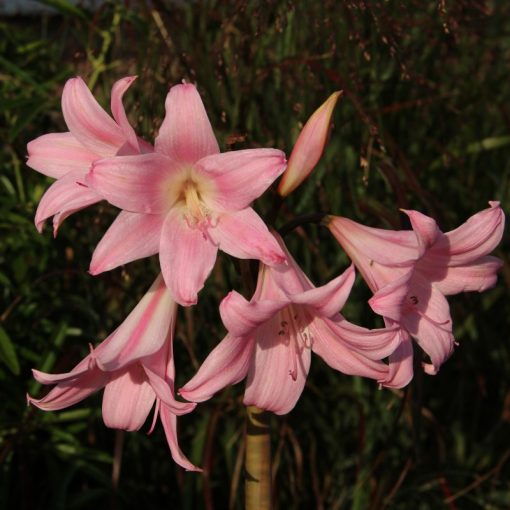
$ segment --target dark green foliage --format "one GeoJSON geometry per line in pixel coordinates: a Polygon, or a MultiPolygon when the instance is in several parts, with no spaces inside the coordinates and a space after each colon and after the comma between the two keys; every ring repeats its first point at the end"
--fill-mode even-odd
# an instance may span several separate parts
{"type": "MultiPolygon", "coordinates": [[[[279,1],[113,2],[90,14],[61,0],[46,2],[58,8],[58,15],[0,20],[0,152],[1,156],[0,249],[0,380],[3,402],[0,412],[0,500],[4,509],[164,508],[242,508],[243,385],[233,386],[179,421],[182,447],[192,460],[207,468],[207,475],[185,473],[172,462],[160,427],[149,438],[142,432],[123,435],[102,426],[99,395],[65,412],[45,413],[25,406],[25,392],[38,396],[45,391],[31,379],[30,367],[56,372],[68,370],[127,315],[157,274],[157,260],[144,260],[94,278],[86,273],[93,248],[117,212],[104,203],[69,218],[54,241],[48,228],[39,236],[32,221],[37,203],[51,180],[25,167],[26,143],[43,133],[65,130],[59,102],[64,80],[76,74],[83,76],[106,107],[112,82],[130,73],[140,76],[126,96],[127,110],[139,133],[152,142],[164,115],[164,99],[169,86],[185,79],[197,83],[223,150],[273,145],[290,153],[301,124],[334,90],[343,89],[327,152],[309,180],[286,200],[276,226],[280,227],[300,214],[327,211],[378,227],[406,227],[398,208],[414,208],[435,217],[444,231],[450,230],[495,199],[510,208],[510,100],[509,61],[510,3],[478,0],[424,2],[346,0],[342,2],[279,1]],[[116,492],[110,478],[114,453],[122,451],[122,470],[116,492]]],[[[501,509],[510,507],[510,382],[508,236],[496,253],[507,262],[497,287],[483,295],[455,296],[450,300],[459,349],[434,378],[419,373],[405,391],[378,391],[373,383],[334,372],[315,357],[306,390],[296,408],[287,417],[274,417],[275,507],[283,509],[501,509]]],[[[224,334],[216,306],[231,288],[242,290],[235,263],[221,255],[196,308],[181,311],[175,348],[178,382],[181,386],[224,334]]],[[[285,236],[291,251],[316,284],[323,284],[349,264],[326,228],[307,224],[285,236]]],[[[369,328],[381,324],[367,306],[368,289],[358,280],[345,313],[349,319],[369,328]]],[[[268,214],[271,194],[255,204],[261,214],[268,214]]]]}

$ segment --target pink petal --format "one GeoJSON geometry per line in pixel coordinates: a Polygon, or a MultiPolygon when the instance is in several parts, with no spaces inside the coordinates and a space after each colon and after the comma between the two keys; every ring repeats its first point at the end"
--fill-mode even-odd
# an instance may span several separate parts
{"type": "Polygon", "coordinates": [[[480,212],[472,216],[462,225],[456,229],[447,233],[439,238],[431,251],[430,255],[432,263],[437,264],[434,258],[444,256],[448,257],[448,265],[458,265],[469,264],[490,253],[499,243],[503,235],[505,220],[504,214],[499,205],[499,202],[490,202],[491,207],[480,212]]]}
{"type": "Polygon", "coordinates": [[[173,414],[180,415],[186,414],[192,411],[196,406],[195,404],[177,401],[174,395],[174,387],[175,371],[173,355],[173,344],[174,326],[169,329],[168,335],[163,345],[160,350],[145,358],[141,362],[143,367],[151,385],[156,393],[159,400],[170,409],[173,414]]]}
{"type": "Polygon", "coordinates": [[[329,229],[354,263],[373,292],[376,292],[379,288],[396,279],[406,272],[406,268],[411,267],[419,256],[418,244],[415,233],[411,231],[396,231],[371,228],[342,217],[330,217],[328,225],[329,229]]]}
{"type": "Polygon", "coordinates": [[[135,363],[128,368],[112,374],[110,382],[106,385],[103,398],[102,412],[104,422],[107,427],[131,431],[139,430],[144,423],[154,403],[156,396],[151,386],[147,380],[144,372],[141,366],[135,363]]]}
{"type": "Polygon", "coordinates": [[[197,404],[186,402],[181,402],[175,399],[173,391],[167,381],[166,381],[155,371],[147,364],[147,359],[142,362],[147,377],[158,398],[162,401],[163,405],[166,405],[173,414],[178,415],[182,415],[187,414],[194,410],[197,404]]]}
{"type": "Polygon", "coordinates": [[[94,368],[94,362],[92,356],[88,355],[75,366],[70,372],[58,374],[51,374],[34,369],[32,369],[32,373],[35,379],[40,383],[45,385],[71,381],[81,377],[94,368]]]}
{"type": "Polygon", "coordinates": [[[123,95],[133,82],[136,80],[137,76],[129,76],[119,80],[113,85],[111,95],[111,107],[112,115],[122,131],[125,138],[137,154],[141,152],[137,137],[127,118],[122,101],[123,95]]]}
{"type": "MultiPolygon", "coordinates": [[[[407,385],[411,380],[413,376],[413,349],[412,342],[408,333],[403,328],[399,328],[399,333],[401,340],[400,344],[395,351],[389,358],[389,370],[388,377],[382,382],[383,386],[391,388],[401,388],[407,385]]],[[[390,320],[388,325],[392,324],[390,320]]]]}
{"type": "Polygon", "coordinates": [[[401,323],[430,357],[434,366],[438,370],[441,364],[453,353],[454,341],[452,333],[452,322],[448,304],[443,294],[423,278],[414,274],[410,291],[412,295],[414,305],[402,316],[401,323]]]}
{"type": "Polygon", "coordinates": [[[177,302],[183,306],[188,306],[197,303],[197,294],[202,288],[214,265],[217,254],[217,246],[213,244],[207,235],[199,229],[189,226],[183,215],[183,211],[179,208],[174,208],[168,214],[163,225],[160,249],[160,263],[165,282],[177,302]]]}
{"type": "Polygon", "coordinates": [[[330,317],[339,312],[343,307],[348,298],[355,279],[355,271],[352,264],[345,272],[325,285],[320,287],[307,290],[299,294],[293,294],[291,298],[293,303],[306,305],[312,308],[317,315],[324,317],[330,317]]]}
{"type": "Polygon", "coordinates": [[[182,169],[172,160],[165,156],[155,153],[130,156],[119,156],[112,158],[99,160],[95,162],[86,178],[86,183],[112,204],[118,207],[129,211],[150,214],[159,214],[168,211],[175,201],[172,178],[182,169]]]}
{"type": "Polygon", "coordinates": [[[417,238],[419,248],[420,256],[424,254],[426,250],[430,248],[435,242],[437,238],[441,233],[434,219],[427,216],[417,211],[411,210],[403,210],[403,212],[407,214],[411,222],[412,226],[417,238]]]}
{"type": "Polygon", "coordinates": [[[83,175],[88,171],[93,161],[97,159],[97,155],[86,148],[69,132],[63,133],[52,133],[43,135],[28,143],[27,147],[28,157],[26,164],[33,169],[45,175],[55,178],[60,178],[70,172],[79,172],[83,175]]]}
{"type": "Polygon", "coordinates": [[[285,255],[274,238],[271,234],[262,220],[252,208],[247,208],[230,214],[226,213],[219,216],[214,227],[209,229],[209,233],[211,237],[218,245],[221,250],[237,258],[244,259],[255,259],[260,260],[266,264],[271,265],[282,263],[285,259],[285,255]]]}
{"type": "Polygon", "coordinates": [[[126,141],[125,136],[121,129],[97,102],[84,82],[81,78],[77,77],[67,81],[62,94],[62,109],[67,126],[76,139],[91,151],[101,157],[114,156],[118,150],[126,141]]]}
{"type": "Polygon", "coordinates": [[[151,215],[121,211],[101,240],[94,251],[89,271],[92,275],[96,275],[132,261],[153,255],[159,252],[161,233],[164,215],[151,215]]]}
{"type": "Polygon", "coordinates": [[[199,160],[196,164],[197,172],[203,173],[214,181],[215,187],[204,198],[212,210],[227,211],[237,211],[247,208],[251,202],[261,195],[285,169],[285,154],[277,149],[247,149],[208,156],[199,160]]]}
{"type": "Polygon", "coordinates": [[[419,268],[419,272],[437,288],[443,295],[453,295],[461,292],[472,291],[482,292],[494,286],[497,280],[497,273],[503,265],[502,261],[495,257],[487,256],[479,258],[476,262],[455,267],[441,266],[434,266],[431,264],[420,263],[419,268]]]}
{"type": "Polygon", "coordinates": [[[234,336],[240,336],[249,335],[256,328],[273,317],[281,310],[290,303],[289,299],[272,300],[262,299],[253,299],[249,302],[241,295],[235,291],[231,291],[222,301],[220,305],[220,312],[222,320],[227,330],[234,336]]]}
{"type": "Polygon", "coordinates": [[[41,199],[36,212],[35,223],[38,231],[41,232],[44,225],[45,220],[52,216],[56,215],[56,220],[54,223],[54,233],[56,234],[58,228],[65,218],[77,211],[102,200],[102,197],[92,190],[80,183],[82,175],[78,173],[71,172],[53,183],[48,189],[41,199]]]}
{"type": "Polygon", "coordinates": [[[181,162],[193,163],[206,156],[219,153],[219,148],[201,98],[195,86],[191,84],[183,84],[172,87],[167,96],[165,104],[166,114],[155,142],[155,150],[181,162]]]}
{"type": "Polygon", "coordinates": [[[228,334],[215,348],[204,361],[196,374],[184,387],[180,389],[179,394],[186,399],[195,402],[202,402],[209,399],[217,392],[229,385],[237,383],[246,377],[253,352],[254,345],[254,341],[252,337],[238,337],[228,334]]]}
{"type": "Polygon", "coordinates": [[[57,384],[46,396],[40,399],[35,399],[31,397],[27,397],[29,403],[34,405],[39,408],[48,411],[59,410],[74,405],[100,389],[108,382],[109,376],[94,366],[87,370],[83,371],[84,368],[89,367],[90,359],[88,356],[69,373],[63,374],[51,375],[36,371],[34,374],[38,380],[44,384],[50,384],[56,382],[57,384]]]}
{"type": "Polygon", "coordinates": [[[276,299],[287,298],[291,296],[293,297],[305,291],[315,288],[309,279],[303,272],[286,247],[282,238],[275,232],[271,232],[277,241],[286,257],[286,265],[283,264],[269,268],[262,266],[259,272],[259,281],[263,289],[263,295],[265,298],[276,299]]]}
{"type": "Polygon", "coordinates": [[[410,280],[413,275],[413,271],[409,271],[378,290],[368,302],[374,312],[386,318],[392,319],[397,322],[400,321],[404,308],[407,304],[409,299],[410,285],[410,280]]]}
{"type": "Polygon", "coordinates": [[[188,471],[203,471],[191,463],[181,450],[178,444],[177,433],[177,418],[163,403],[160,408],[160,415],[166,437],[171,453],[173,460],[181,467],[188,471]]]}
{"type": "Polygon", "coordinates": [[[260,408],[268,410],[280,415],[288,413],[293,409],[303,390],[309,370],[311,359],[311,352],[309,348],[297,348],[297,339],[293,338],[286,341],[278,334],[279,328],[279,319],[276,317],[262,324],[257,331],[255,350],[249,369],[245,394],[243,401],[245,405],[254,405],[260,408]]]}
{"type": "Polygon", "coordinates": [[[309,175],[318,162],[322,154],[328,138],[331,116],[341,92],[335,92],[319,107],[309,119],[303,128],[296,142],[291,154],[287,168],[280,182],[278,189],[278,193],[283,197],[285,197],[298,187],[309,175]]]}
{"type": "Polygon", "coordinates": [[[332,320],[324,319],[324,321],[330,331],[348,348],[372,360],[381,360],[392,354],[399,345],[401,341],[400,330],[398,327],[377,329],[368,329],[352,324],[340,316],[332,320]]]}
{"type": "Polygon", "coordinates": [[[176,305],[164,283],[160,274],[148,291],[120,326],[101,344],[94,350],[94,356],[101,369],[108,371],[117,370],[133,362],[156,352],[163,346],[170,329],[174,327],[176,312],[176,305]]]}
{"type": "Polygon", "coordinates": [[[322,358],[329,366],[346,374],[368,377],[378,381],[382,381],[386,379],[388,372],[388,366],[381,362],[373,360],[368,357],[357,352],[344,343],[343,338],[346,334],[345,330],[341,331],[342,336],[338,335],[337,327],[333,329],[329,327],[331,321],[316,319],[308,326],[310,330],[312,338],[312,350],[322,358]]]}

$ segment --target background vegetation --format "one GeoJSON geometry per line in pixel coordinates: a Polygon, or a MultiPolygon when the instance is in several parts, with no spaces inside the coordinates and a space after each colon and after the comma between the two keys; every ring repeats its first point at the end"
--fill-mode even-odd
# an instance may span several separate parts
{"type": "MultiPolygon", "coordinates": [[[[207,471],[202,475],[184,472],[172,462],[161,430],[125,434],[104,428],[100,414],[100,394],[65,412],[47,413],[25,406],[25,392],[39,396],[44,390],[32,380],[30,368],[64,372],[121,322],[157,275],[157,261],[146,259],[94,278],[86,273],[93,248],[115,216],[115,209],[103,203],[67,219],[55,241],[48,229],[40,236],[32,225],[36,204],[51,181],[25,167],[26,143],[42,133],[66,130],[59,103],[65,79],[80,74],[107,108],[112,82],[130,73],[140,76],[125,98],[129,115],[138,132],[152,142],[164,114],[164,99],[169,86],[185,79],[197,83],[223,150],[261,146],[278,147],[289,153],[302,123],[336,89],[345,93],[334,114],[334,127],[327,153],[309,181],[290,197],[281,214],[278,226],[305,212],[328,211],[379,227],[406,227],[398,208],[415,208],[435,217],[446,232],[495,199],[510,209],[510,3],[483,0],[435,1],[400,0],[284,1],[108,2],[92,13],[58,0],[51,0],[57,14],[0,19],[0,233],[0,381],[3,404],[0,409],[0,499],[2,508],[33,509],[135,508],[242,509],[243,385],[232,387],[179,421],[182,448],[207,471]]],[[[293,413],[272,420],[276,509],[501,509],[510,507],[510,446],[509,243],[507,235],[497,253],[506,263],[497,287],[483,295],[456,296],[450,299],[459,348],[435,378],[419,373],[405,391],[378,391],[374,383],[333,372],[316,356],[305,392],[293,413]]],[[[236,269],[229,258],[221,256],[196,308],[181,311],[175,347],[179,382],[184,383],[224,334],[216,306],[230,288],[241,289],[236,269]]],[[[344,270],[348,261],[325,228],[309,224],[286,237],[292,252],[318,285],[344,270]]],[[[365,327],[379,324],[367,306],[368,290],[358,281],[345,314],[365,327]]],[[[268,199],[255,205],[264,215],[268,199]]]]}

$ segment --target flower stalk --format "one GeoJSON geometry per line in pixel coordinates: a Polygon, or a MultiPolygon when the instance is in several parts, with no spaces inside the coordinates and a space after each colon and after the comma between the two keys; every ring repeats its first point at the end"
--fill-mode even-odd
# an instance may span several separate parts
{"type": "Polygon", "coordinates": [[[271,457],[270,434],[270,413],[255,406],[247,406],[246,437],[245,472],[245,506],[246,510],[269,510],[271,507],[271,457]]]}

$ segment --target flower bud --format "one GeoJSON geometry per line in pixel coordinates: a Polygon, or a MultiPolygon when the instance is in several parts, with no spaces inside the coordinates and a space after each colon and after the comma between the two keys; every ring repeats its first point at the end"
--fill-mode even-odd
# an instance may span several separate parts
{"type": "Polygon", "coordinates": [[[303,128],[296,142],[289,159],[287,168],[279,184],[278,191],[280,196],[285,197],[297,188],[309,175],[318,162],[322,154],[327,141],[332,113],[338,99],[343,92],[337,91],[330,96],[313,114],[309,119],[303,128]]]}

